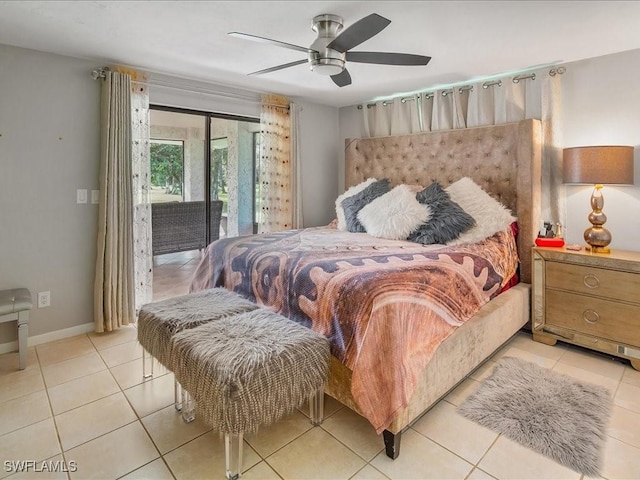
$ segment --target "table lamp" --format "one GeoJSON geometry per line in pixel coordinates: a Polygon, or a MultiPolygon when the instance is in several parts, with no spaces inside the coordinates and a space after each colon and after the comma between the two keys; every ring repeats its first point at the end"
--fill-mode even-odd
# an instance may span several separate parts
{"type": "Polygon", "coordinates": [[[608,246],[611,241],[611,233],[602,226],[606,221],[606,216],[602,211],[604,201],[601,189],[604,184],[614,184],[629,185],[633,184],[634,146],[585,146],[581,147],[567,148],[563,150],[563,182],[577,184],[594,184],[595,188],[591,196],[591,202],[592,212],[587,216],[592,226],[584,231],[584,238],[593,253],[610,253],[608,246]]]}

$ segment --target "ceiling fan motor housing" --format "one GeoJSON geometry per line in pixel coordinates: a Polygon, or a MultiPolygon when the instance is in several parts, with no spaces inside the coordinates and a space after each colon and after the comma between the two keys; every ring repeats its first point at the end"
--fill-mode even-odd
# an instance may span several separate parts
{"type": "Polygon", "coordinates": [[[310,47],[310,52],[308,53],[311,70],[322,75],[335,75],[341,73],[344,68],[347,54],[327,47],[330,42],[337,37],[343,27],[343,19],[339,16],[328,14],[323,14],[314,17],[311,29],[317,33],[317,37],[310,47]]]}

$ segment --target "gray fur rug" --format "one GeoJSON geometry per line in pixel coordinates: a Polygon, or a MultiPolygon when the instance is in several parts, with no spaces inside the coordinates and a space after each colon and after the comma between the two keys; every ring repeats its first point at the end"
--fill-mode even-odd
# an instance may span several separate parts
{"type": "Polygon", "coordinates": [[[466,417],[587,476],[598,477],[602,463],[602,457],[607,425],[610,417],[612,400],[604,387],[582,382],[517,358],[503,357],[489,377],[484,380],[479,388],[458,408],[458,412],[466,417]]]}

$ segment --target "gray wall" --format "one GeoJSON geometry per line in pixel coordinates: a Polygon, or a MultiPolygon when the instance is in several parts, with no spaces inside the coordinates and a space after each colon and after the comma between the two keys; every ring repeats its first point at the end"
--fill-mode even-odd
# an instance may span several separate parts
{"type": "MultiPolygon", "coordinates": [[[[604,186],[603,191],[605,202],[603,210],[608,219],[605,226],[612,234],[611,248],[640,251],[640,148],[640,91],[637,80],[640,75],[640,49],[567,64],[567,71],[562,78],[562,100],[563,104],[562,123],[563,147],[598,145],[629,145],[635,147],[635,186],[604,186]]],[[[583,233],[590,224],[587,218],[591,211],[590,198],[593,188],[588,186],[567,186],[567,220],[566,237],[568,242],[584,244],[583,233]]]]}
{"type": "Polygon", "coordinates": [[[302,147],[301,156],[302,163],[303,221],[305,227],[325,225],[331,222],[335,217],[335,208],[334,203],[338,193],[339,157],[343,149],[338,139],[338,108],[303,102],[298,102],[302,108],[300,115],[300,142],[302,147]]]}
{"type": "MultiPolygon", "coordinates": [[[[39,335],[38,342],[87,331],[93,323],[93,291],[96,235],[97,231],[97,205],[76,203],[76,189],[90,190],[98,188],[99,162],[100,83],[91,79],[90,72],[101,65],[94,62],[8,46],[0,44],[0,289],[24,286],[31,290],[35,301],[37,292],[50,290],[52,306],[42,309],[34,308],[31,313],[30,336],[39,335]]],[[[333,202],[337,194],[338,154],[342,149],[338,144],[338,109],[301,101],[301,136],[304,222],[306,226],[326,224],[333,218],[333,202]]],[[[191,93],[172,88],[150,88],[150,103],[249,116],[259,116],[258,94],[246,94],[241,101],[237,95],[228,97],[191,93]]],[[[0,353],[16,339],[15,322],[0,324],[0,353]]]]}
{"type": "MultiPolygon", "coordinates": [[[[90,203],[90,190],[98,188],[100,97],[100,85],[88,75],[95,65],[86,61],[0,45],[0,289],[22,286],[30,288],[35,302],[38,291],[51,291],[51,307],[31,310],[30,336],[93,322],[93,293],[97,206],[90,203]],[[89,204],[76,204],[76,189],[88,189],[89,204]]],[[[16,339],[14,322],[0,324],[0,344],[16,339]]]]}

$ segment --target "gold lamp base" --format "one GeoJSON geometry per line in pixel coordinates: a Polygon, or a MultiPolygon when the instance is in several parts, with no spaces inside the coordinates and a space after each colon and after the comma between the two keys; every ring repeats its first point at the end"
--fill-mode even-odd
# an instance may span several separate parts
{"type": "Polygon", "coordinates": [[[608,246],[612,239],[611,233],[607,229],[602,226],[606,221],[607,217],[602,211],[604,203],[603,196],[601,190],[603,185],[596,184],[590,200],[593,211],[589,214],[588,218],[593,226],[585,230],[584,235],[584,239],[589,246],[587,249],[595,253],[610,253],[608,246]]]}
{"type": "Polygon", "coordinates": [[[609,247],[601,247],[588,245],[585,249],[585,250],[590,251],[593,253],[609,254],[611,251],[609,247]]]}

